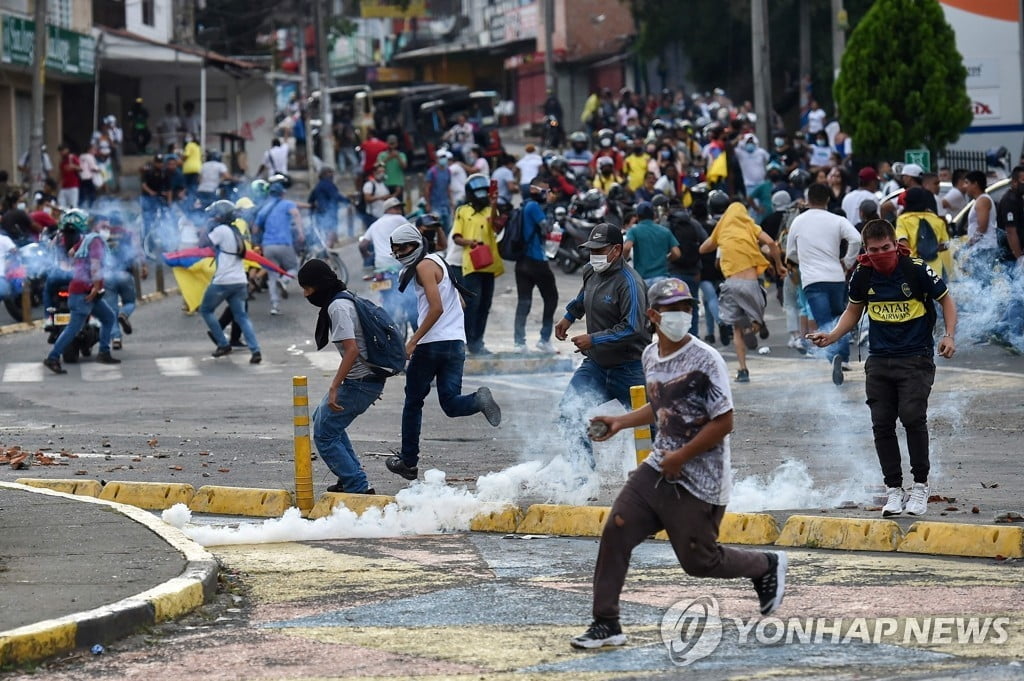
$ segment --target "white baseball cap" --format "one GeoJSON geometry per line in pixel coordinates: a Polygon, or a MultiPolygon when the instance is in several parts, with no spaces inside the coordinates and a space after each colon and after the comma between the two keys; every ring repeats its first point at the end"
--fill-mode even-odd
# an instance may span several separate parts
{"type": "Polygon", "coordinates": [[[904,165],[902,169],[901,175],[909,176],[916,178],[920,178],[923,173],[923,169],[920,165],[912,163],[904,165]]]}

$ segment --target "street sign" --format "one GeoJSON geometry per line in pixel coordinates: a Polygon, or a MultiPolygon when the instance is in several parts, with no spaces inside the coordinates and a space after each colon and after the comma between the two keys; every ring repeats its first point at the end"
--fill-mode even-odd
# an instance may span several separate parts
{"type": "MultiPolygon", "coordinates": [[[[76,33],[47,24],[47,46],[46,67],[62,74],[92,77],[95,71],[95,39],[88,35],[76,33]]],[[[3,15],[0,21],[0,63],[31,67],[33,62],[35,21],[10,15],[3,15]]]]}
{"type": "Polygon", "coordinates": [[[924,172],[931,172],[930,153],[929,149],[910,149],[905,151],[904,160],[905,164],[915,164],[920,166],[924,172]]]}

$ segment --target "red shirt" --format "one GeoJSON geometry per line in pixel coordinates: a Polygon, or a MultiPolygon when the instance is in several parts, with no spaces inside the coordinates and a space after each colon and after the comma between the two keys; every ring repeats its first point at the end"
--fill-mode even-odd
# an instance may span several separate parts
{"type": "Polygon", "coordinates": [[[79,170],[73,168],[72,164],[77,167],[79,163],[78,157],[69,153],[66,157],[62,158],[60,165],[61,181],[61,188],[69,189],[72,188],[78,188],[80,184],[79,170]]]}
{"type": "Polygon", "coordinates": [[[90,240],[87,257],[76,257],[76,253],[81,245],[82,239],[69,251],[73,259],[72,270],[72,279],[68,287],[69,294],[87,294],[91,291],[94,281],[99,283],[101,288],[103,284],[103,262],[106,249],[106,244],[102,238],[95,237],[90,240]]]}
{"type": "Polygon", "coordinates": [[[373,168],[379,154],[388,149],[387,143],[375,137],[372,137],[362,144],[361,148],[365,156],[363,169],[365,173],[370,174],[373,168]]]}

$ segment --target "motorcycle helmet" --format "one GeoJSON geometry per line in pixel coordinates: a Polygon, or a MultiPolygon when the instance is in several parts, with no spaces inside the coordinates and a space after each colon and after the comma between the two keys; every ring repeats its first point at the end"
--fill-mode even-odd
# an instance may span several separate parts
{"type": "Polygon", "coordinates": [[[81,234],[84,234],[89,231],[89,217],[83,210],[77,209],[71,209],[62,214],[58,224],[61,230],[73,230],[81,234]]]}
{"type": "Polygon", "coordinates": [[[662,194],[657,194],[652,198],[651,203],[655,210],[665,209],[669,203],[669,199],[666,195],[662,194]]]}
{"type": "Polygon", "coordinates": [[[805,189],[809,186],[811,178],[810,174],[804,169],[797,168],[790,173],[789,178],[790,184],[796,189],[801,190],[805,189]]]}
{"type": "Polygon", "coordinates": [[[590,211],[596,210],[598,208],[603,204],[604,197],[600,190],[592,188],[584,194],[580,202],[580,206],[583,210],[590,211]]]}
{"type": "Polygon", "coordinates": [[[222,199],[213,203],[204,210],[212,220],[219,224],[231,224],[236,218],[236,206],[230,201],[222,199]]]}
{"type": "Polygon", "coordinates": [[[287,188],[289,181],[288,177],[280,173],[275,173],[269,177],[267,181],[271,184],[279,183],[280,184],[287,188]]]}
{"type": "Polygon", "coordinates": [[[565,158],[559,155],[555,155],[548,164],[548,165],[551,170],[556,170],[564,172],[568,169],[568,164],[565,158]]]}
{"type": "Polygon", "coordinates": [[[597,134],[599,145],[602,148],[611,148],[614,142],[615,134],[611,129],[605,128],[599,130],[597,134]]]}
{"type": "Polygon", "coordinates": [[[613,183],[608,190],[607,197],[609,201],[623,201],[625,198],[625,189],[618,183],[613,183]]]}
{"type": "Polygon", "coordinates": [[[484,174],[476,173],[467,178],[465,185],[465,190],[467,198],[470,202],[478,206],[486,204],[488,200],[489,180],[484,174]]]}
{"type": "Polygon", "coordinates": [[[664,120],[660,119],[656,119],[652,121],[650,128],[654,131],[663,131],[668,128],[668,124],[664,120]]]}
{"type": "Polygon", "coordinates": [[[250,192],[253,198],[257,201],[265,199],[269,192],[269,184],[266,180],[260,179],[255,179],[250,185],[250,192]]]}
{"type": "Polygon", "coordinates": [[[242,197],[237,200],[234,205],[236,209],[240,211],[245,210],[249,210],[255,207],[255,203],[250,198],[246,197],[242,197]]]}
{"type": "Polygon", "coordinates": [[[564,220],[567,215],[567,209],[563,206],[557,206],[554,210],[554,218],[559,221],[564,220]]]}
{"type": "Polygon", "coordinates": [[[433,213],[426,213],[416,218],[415,226],[420,229],[429,229],[434,228],[440,225],[439,217],[433,213]]]}
{"type": "Polygon", "coordinates": [[[268,191],[269,195],[277,197],[284,195],[286,190],[285,184],[281,182],[273,182],[269,184],[269,189],[268,191]]]}
{"type": "Polygon", "coordinates": [[[222,161],[222,156],[220,152],[215,150],[211,150],[207,152],[207,161],[218,162],[222,161]]]}
{"type": "Polygon", "coordinates": [[[586,133],[579,131],[575,131],[569,137],[570,143],[575,147],[579,146],[577,150],[581,150],[586,147],[588,140],[586,133]]]}
{"type": "Polygon", "coordinates": [[[713,190],[708,194],[707,201],[707,205],[708,213],[713,216],[720,216],[726,211],[731,202],[729,196],[724,191],[718,190],[713,190]]]}

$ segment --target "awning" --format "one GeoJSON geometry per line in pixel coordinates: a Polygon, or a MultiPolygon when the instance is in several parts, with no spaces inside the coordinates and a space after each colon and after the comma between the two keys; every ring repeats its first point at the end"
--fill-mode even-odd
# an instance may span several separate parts
{"type": "Polygon", "coordinates": [[[483,54],[500,58],[504,58],[521,52],[525,49],[531,51],[537,39],[533,37],[528,37],[485,45],[475,44],[451,43],[441,44],[398,53],[391,60],[395,62],[423,60],[451,54],[470,55],[476,55],[483,54]]]}
{"type": "Polygon", "coordinates": [[[255,64],[198,48],[164,43],[120,29],[99,26],[100,34],[97,46],[97,59],[102,69],[135,77],[149,77],[176,76],[180,74],[182,67],[198,68],[205,62],[207,66],[216,67],[235,77],[244,77],[262,73],[262,68],[255,64]]]}

